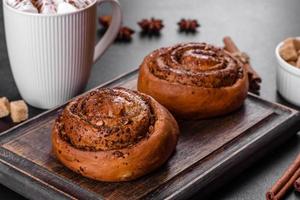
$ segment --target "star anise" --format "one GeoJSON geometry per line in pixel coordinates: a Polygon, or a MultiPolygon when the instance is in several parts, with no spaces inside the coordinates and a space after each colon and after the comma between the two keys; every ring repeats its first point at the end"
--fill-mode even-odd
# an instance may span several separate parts
{"type": "MultiPolygon", "coordinates": [[[[126,26],[122,26],[124,27],[121,27],[118,34],[116,38],[117,41],[130,41],[132,37],[132,33],[133,34],[136,32],[130,28],[126,26]]],[[[104,15],[99,17],[99,22],[103,27],[105,29],[104,32],[108,28],[111,23],[112,17],[108,15],[104,15]]]]}
{"type": "Polygon", "coordinates": [[[100,23],[103,27],[103,28],[107,29],[109,26],[111,22],[112,18],[112,16],[106,15],[102,16],[100,16],[99,19],[99,25],[100,23]]]}
{"type": "Polygon", "coordinates": [[[159,34],[160,30],[164,27],[162,20],[153,18],[149,19],[143,19],[142,21],[138,22],[138,24],[141,28],[143,33],[150,34],[159,34]]]}
{"type": "Polygon", "coordinates": [[[201,25],[196,21],[198,20],[192,19],[182,19],[176,24],[178,24],[180,31],[185,32],[196,32],[197,28],[201,25]]]}
{"type": "Polygon", "coordinates": [[[132,38],[132,34],[136,33],[135,32],[135,31],[128,27],[124,26],[122,27],[121,27],[117,36],[116,40],[121,41],[130,41],[132,38]]]}

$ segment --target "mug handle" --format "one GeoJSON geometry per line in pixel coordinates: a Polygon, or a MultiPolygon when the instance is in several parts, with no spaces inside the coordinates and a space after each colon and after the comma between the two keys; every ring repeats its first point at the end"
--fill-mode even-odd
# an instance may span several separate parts
{"type": "Polygon", "coordinates": [[[114,40],[118,33],[121,26],[122,16],[121,8],[119,3],[118,0],[97,0],[97,4],[100,5],[103,3],[107,2],[112,4],[112,20],[110,25],[108,29],[104,35],[98,43],[96,44],[94,52],[93,60],[94,64],[100,57],[103,53],[114,40]]]}

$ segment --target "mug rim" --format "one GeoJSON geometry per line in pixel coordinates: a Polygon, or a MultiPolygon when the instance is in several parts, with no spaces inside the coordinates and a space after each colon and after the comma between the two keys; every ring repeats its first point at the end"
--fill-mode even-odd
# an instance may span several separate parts
{"type": "Polygon", "coordinates": [[[84,11],[95,5],[98,1],[99,0],[94,0],[91,4],[84,8],[76,10],[76,11],[66,13],[54,14],[48,14],[34,13],[21,11],[16,9],[12,7],[7,4],[6,0],[3,0],[3,8],[9,9],[9,10],[18,14],[30,16],[47,17],[58,17],[63,16],[76,14],[80,12],[84,11]]]}

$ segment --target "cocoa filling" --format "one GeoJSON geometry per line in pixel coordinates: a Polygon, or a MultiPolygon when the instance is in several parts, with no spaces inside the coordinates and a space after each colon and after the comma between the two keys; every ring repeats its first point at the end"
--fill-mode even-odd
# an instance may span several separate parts
{"type": "Polygon", "coordinates": [[[59,131],[61,138],[73,145],[76,148],[90,151],[107,150],[112,150],[124,148],[132,146],[142,140],[148,138],[152,131],[156,119],[149,98],[137,92],[121,88],[116,88],[112,89],[108,88],[103,88],[92,92],[71,102],[64,110],[57,120],[56,125],[59,131]]]}
{"type": "Polygon", "coordinates": [[[237,80],[243,77],[243,71],[242,64],[229,53],[222,49],[205,43],[190,43],[186,44],[181,44],[168,48],[164,48],[154,51],[151,55],[146,58],[147,65],[152,74],[161,79],[174,83],[210,88],[216,88],[230,86],[236,83],[237,80]]]}

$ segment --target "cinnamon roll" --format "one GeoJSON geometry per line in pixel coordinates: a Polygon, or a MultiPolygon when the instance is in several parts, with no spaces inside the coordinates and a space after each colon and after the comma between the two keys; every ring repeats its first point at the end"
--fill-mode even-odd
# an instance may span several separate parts
{"type": "Polygon", "coordinates": [[[220,48],[204,43],[187,43],[185,44],[180,44],[167,48],[158,49],[146,56],[140,67],[138,82],[138,90],[151,96],[172,112],[176,116],[180,118],[196,119],[205,118],[222,115],[234,111],[242,105],[247,95],[248,87],[247,74],[242,64],[233,56],[228,52],[220,48]]]}
{"type": "Polygon", "coordinates": [[[68,168],[86,177],[97,180],[104,181],[123,181],[132,180],[137,178],[152,171],[160,166],[170,157],[176,146],[179,130],[177,123],[170,113],[156,101],[152,98],[139,92],[121,88],[115,88],[113,89],[105,88],[95,90],[84,96],[78,98],[69,103],[56,120],[52,132],[52,142],[53,150],[57,158],[68,168]]]}

